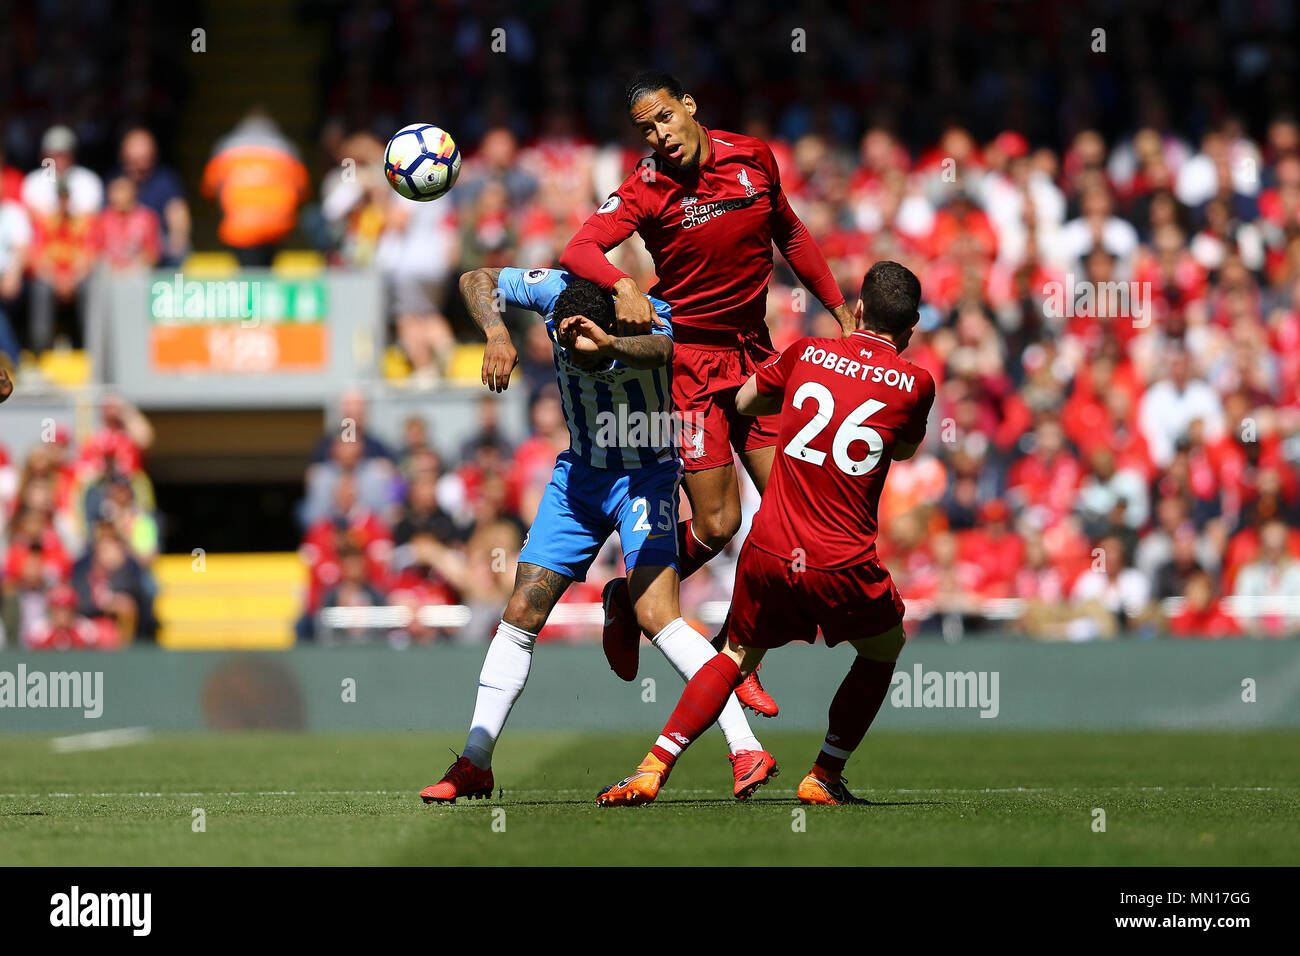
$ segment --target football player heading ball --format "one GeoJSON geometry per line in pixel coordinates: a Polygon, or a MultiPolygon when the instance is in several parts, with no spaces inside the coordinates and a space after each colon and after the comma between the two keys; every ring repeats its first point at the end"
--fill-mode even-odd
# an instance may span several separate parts
{"type": "MultiPolygon", "coordinates": [[[[634,76],[625,90],[628,117],[654,151],[590,217],[561,254],[565,269],[614,293],[621,332],[640,335],[650,327],[654,313],[634,280],[613,266],[604,254],[638,231],[651,254],[659,281],[649,292],[671,306],[675,333],[672,386],[674,408],[683,419],[685,482],[693,516],[677,528],[682,579],[714,557],[739,530],[742,506],[733,453],[737,453],[761,494],[766,487],[777,437],[775,416],[746,417],[735,408],[735,393],[757,367],[775,355],[765,322],[767,286],[773,269],[771,246],[775,243],[799,278],[835,316],[847,336],[855,322],[821,252],[785,198],[773,152],[763,141],[736,133],[706,128],[696,119],[697,103],[674,76],[650,70],[634,76]]],[[[640,636],[622,580],[606,586],[605,650],[616,670],[635,674],[635,652],[640,636]]],[[[737,693],[744,704],[771,717],[777,708],[752,675],[737,693]]]]}

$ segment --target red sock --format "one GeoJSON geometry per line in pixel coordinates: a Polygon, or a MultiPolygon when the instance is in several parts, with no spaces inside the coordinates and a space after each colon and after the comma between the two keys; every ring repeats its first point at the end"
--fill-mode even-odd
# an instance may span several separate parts
{"type": "Polygon", "coordinates": [[[700,542],[693,532],[691,519],[680,521],[677,529],[678,545],[679,577],[684,580],[717,555],[718,551],[712,549],[700,542]]]}
{"type": "Polygon", "coordinates": [[[850,754],[858,747],[878,712],[889,689],[895,664],[891,662],[879,662],[858,655],[835,695],[829,709],[829,726],[824,745],[814,764],[834,780],[839,777],[850,754]]]}
{"type": "Polygon", "coordinates": [[[741,682],[739,666],[727,655],[719,653],[703,665],[687,684],[685,689],[651,752],[671,767],[681,752],[717,720],[730,696],[741,682]]]}

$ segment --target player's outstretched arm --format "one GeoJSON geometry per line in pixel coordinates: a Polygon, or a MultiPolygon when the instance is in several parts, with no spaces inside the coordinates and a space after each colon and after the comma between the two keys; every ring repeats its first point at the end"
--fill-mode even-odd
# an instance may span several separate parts
{"type": "Polygon", "coordinates": [[[594,212],[566,245],[559,258],[561,267],[573,274],[594,282],[603,289],[615,295],[615,309],[619,334],[627,336],[649,333],[654,321],[654,310],[634,280],[610,263],[605,254],[634,233],[640,221],[636,202],[625,186],[594,212]]]}
{"type": "Polygon", "coordinates": [[[780,411],[782,403],[782,398],[781,394],[769,395],[758,392],[756,375],[752,375],[738,390],[735,403],[737,410],[742,414],[749,416],[758,416],[772,414],[780,411]]]}
{"type": "Polygon", "coordinates": [[[614,285],[615,301],[615,312],[618,323],[620,335],[642,337],[647,335],[655,320],[655,312],[647,297],[642,293],[634,279],[625,276],[614,285]]]}
{"type": "Polygon", "coordinates": [[[673,342],[668,336],[652,334],[629,336],[612,336],[584,316],[571,316],[561,322],[557,335],[562,343],[581,352],[594,353],[618,360],[627,367],[639,369],[649,369],[661,367],[671,361],[673,342]]]}
{"type": "Polygon", "coordinates": [[[459,287],[469,314],[485,335],[487,340],[482,369],[482,381],[491,391],[504,392],[508,386],[509,378],[519,359],[502,317],[502,305],[504,301],[497,293],[501,269],[484,267],[465,273],[460,278],[459,287]]]}
{"type": "Polygon", "coordinates": [[[615,337],[609,354],[628,367],[640,369],[652,369],[668,364],[671,360],[673,349],[673,341],[665,335],[646,334],[640,335],[615,337]]]}

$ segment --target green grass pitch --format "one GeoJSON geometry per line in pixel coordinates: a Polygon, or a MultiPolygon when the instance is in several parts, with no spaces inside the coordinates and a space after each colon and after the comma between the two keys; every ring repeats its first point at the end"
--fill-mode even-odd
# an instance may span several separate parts
{"type": "Polygon", "coordinates": [[[763,739],[781,763],[783,774],[745,805],[732,800],[730,771],[716,733],[686,754],[657,803],[643,808],[599,810],[593,803],[598,789],[631,771],[653,736],[508,733],[496,752],[496,776],[505,798],[439,807],[422,805],[417,791],[440,777],[461,735],[407,734],[352,736],[245,734],[158,737],[115,749],[57,754],[48,738],[0,736],[0,863],[11,865],[261,864],[354,865],[594,864],[829,865],[999,864],[1164,865],[1294,864],[1300,857],[1300,733],[872,733],[849,767],[848,781],[873,807],[807,808],[800,828],[793,790],[818,748],[819,736],[768,731],[763,739]],[[1094,808],[1105,810],[1105,832],[1094,832],[1094,808]],[[205,832],[194,832],[194,809],[203,809],[205,832]]]}

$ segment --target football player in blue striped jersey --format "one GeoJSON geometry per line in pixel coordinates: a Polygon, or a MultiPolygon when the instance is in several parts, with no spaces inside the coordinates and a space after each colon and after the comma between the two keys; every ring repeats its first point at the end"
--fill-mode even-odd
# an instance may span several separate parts
{"type": "MultiPolygon", "coordinates": [[[[553,348],[556,373],[570,435],[570,447],[559,456],[519,559],[515,588],[486,656],[466,748],[441,781],[421,792],[426,804],[489,795],[494,785],[491,765],[493,748],[526,681],[538,633],[571,582],[583,581],[600,548],[615,530],[619,534],[636,621],[685,681],[715,655],[712,645],[680,616],[676,510],[682,467],[672,415],[671,384],[672,329],[669,305],[651,297],[656,319],[647,335],[616,336],[614,298],[593,283],[556,269],[483,268],[463,275],[459,284],[470,313],[489,339],[483,366],[484,385],[503,392],[518,358],[501,317],[505,302],[543,315],[553,348]]],[[[719,721],[729,747],[737,798],[743,800],[778,772],[775,762],[754,736],[734,695],[719,721]]],[[[636,674],[635,650],[619,675],[629,680],[636,674]]]]}

